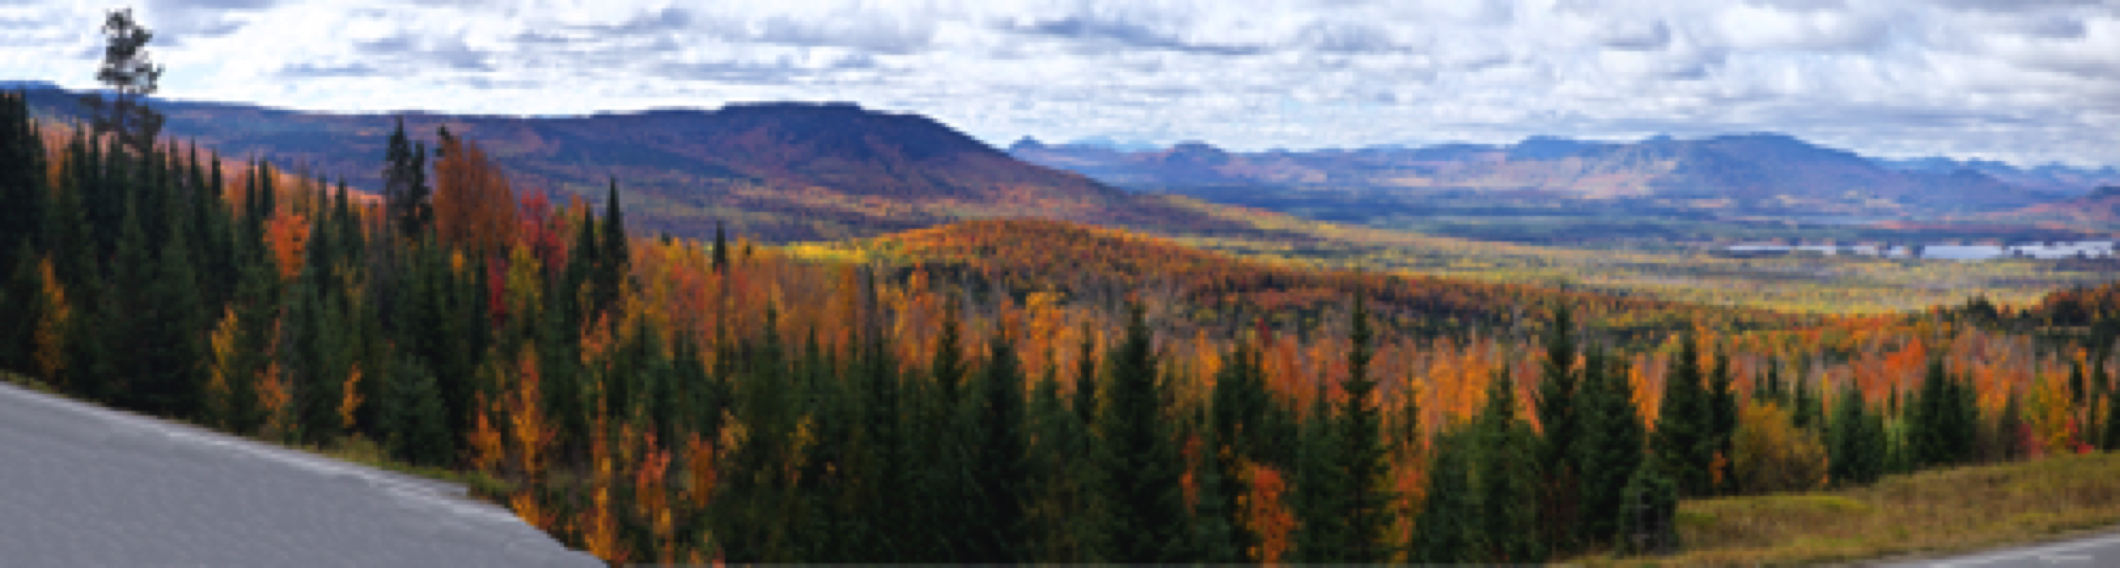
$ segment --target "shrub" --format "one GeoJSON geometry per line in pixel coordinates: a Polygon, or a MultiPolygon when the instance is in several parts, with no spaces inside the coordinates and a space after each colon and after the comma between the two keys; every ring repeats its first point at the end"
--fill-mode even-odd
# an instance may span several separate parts
{"type": "Polygon", "coordinates": [[[1795,427],[1790,412],[1771,402],[1750,405],[1741,411],[1740,426],[1733,441],[1734,465],[1736,474],[1748,491],[1760,493],[1813,490],[1821,486],[1825,480],[1827,467],[1827,452],[1815,433],[1795,427]]]}

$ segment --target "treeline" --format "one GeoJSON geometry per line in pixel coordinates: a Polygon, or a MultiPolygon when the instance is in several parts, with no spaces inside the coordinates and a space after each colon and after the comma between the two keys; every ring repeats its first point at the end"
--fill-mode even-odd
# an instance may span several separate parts
{"type": "Polygon", "coordinates": [[[481,471],[508,482],[497,499],[562,541],[612,561],[1529,562],[1594,551],[1673,547],[1677,499],[1867,482],[1888,473],[2116,443],[2106,357],[2039,350],[2023,339],[1933,320],[1875,320],[1740,335],[1705,329],[1625,351],[1603,329],[1570,321],[1582,307],[1559,299],[1524,310],[1542,322],[1432,338],[1394,329],[1375,307],[1406,291],[1346,290],[1308,331],[1257,320],[1216,333],[1173,325],[1203,306],[1188,296],[1118,298],[1116,304],[1017,291],[1008,274],[808,261],[719,236],[711,243],[628,236],[616,180],[600,207],[519,197],[473,143],[437,131],[433,155],[399,129],[384,157],[385,198],[379,202],[250,162],[223,173],[223,160],[171,145],[144,155],[30,120],[19,96],[0,97],[0,263],[0,368],[22,371],[70,395],[277,441],[325,445],[367,438],[405,462],[481,471]]]}

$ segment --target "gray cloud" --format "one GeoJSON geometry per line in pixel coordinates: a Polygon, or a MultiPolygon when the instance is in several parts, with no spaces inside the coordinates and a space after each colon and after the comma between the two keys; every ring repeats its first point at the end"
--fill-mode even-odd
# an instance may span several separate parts
{"type": "Polygon", "coordinates": [[[1602,45],[1609,49],[1628,51],[1647,51],[1660,50],[1670,45],[1672,37],[1669,27],[1663,21],[1656,21],[1651,25],[1633,30],[1626,30],[1617,32],[1602,41],[1602,45]]]}
{"type": "MultiPolygon", "coordinates": [[[[1024,135],[1059,141],[1097,136],[1166,142],[1191,137],[1234,149],[1341,147],[1432,141],[1513,142],[1533,133],[1600,138],[1780,131],[1861,151],[1899,154],[1951,153],[2025,162],[2120,163],[2110,135],[2120,122],[2120,0],[1907,0],[1893,3],[1832,0],[1222,0],[1218,2],[1117,0],[932,0],[915,4],[856,0],[779,0],[763,3],[672,3],[662,0],[605,0],[589,5],[531,7],[494,0],[377,3],[372,0],[147,0],[141,13],[158,34],[156,57],[170,66],[165,95],[330,110],[415,108],[489,114],[574,114],[659,107],[709,107],[740,100],[854,100],[870,107],[927,114],[980,138],[1006,143],[1024,135]]],[[[86,83],[99,52],[89,33],[102,8],[60,0],[0,1],[0,76],[86,83]]]]}
{"type": "Polygon", "coordinates": [[[380,73],[379,69],[371,65],[360,62],[353,62],[341,64],[328,64],[322,65],[306,62],[285,66],[279,69],[278,74],[292,78],[353,77],[371,76],[380,73]]]}
{"type": "Polygon", "coordinates": [[[1017,33],[1089,42],[1113,44],[1125,48],[1162,50],[1219,55],[1255,55],[1267,51],[1263,46],[1188,41],[1177,36],[1156,30],[1145,25],[1096,17],[1068,16],[1062,18],[1024,23],[1007,23],[999,26],[1005,30],[1017,33]]]}

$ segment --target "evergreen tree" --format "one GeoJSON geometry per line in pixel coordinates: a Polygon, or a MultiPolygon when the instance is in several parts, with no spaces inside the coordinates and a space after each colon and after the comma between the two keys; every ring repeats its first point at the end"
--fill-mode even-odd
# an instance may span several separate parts
{"type": "Polygon", "coordinates": [[[1557,309],[1545,343],[1546,356],[1537,393],[1537,411],[1543,434],[1537,459],[1543,475],[1540,486],[1541,533],[1546,541],[1556,547],[1570,547],[1580,522],[1582,472],[1573,460],[1581,429],[1573,398],[1578,396],[1578,382],[1583,372],[1576,369],[1577,349],[1573,334],[1573,324],[1569,309],[1562,305],[1557,309]]]}
{"type": "MultiPolygon", "coordinates": [[[[1216,463],[1223,468],[1220,473],[1224,493],[1222,501],[1232,507],[1239,503],[1244,489],[1237,466],[1243,460],[1260,463],[1268,441],[1263,433],[1270,427],[1265,422],[1273,401],[1260,373],[1257,348],[1248,339],[1241,341],[1217,376],[1210,397],[1208,427],[1228,456],[1218,456],[1216,463]]],[[[1254,534],[1246,524],[1232,520],[1230,526],[1231,547],[1240,552],[1251,550],[1259,544],[1259,535],[1254,534]]]]}
{"type": "Polygon", "coordinates": [[[1517,416],[1517,396],[1514,382],[1507,372],[1497,372],[1488,392],[1487,403],[1477,421],[1483,449],[1477,470],[1483,527],[1492,561],[1507,563],[1534,563],[1543,561],[1548,553],[1538,536],[1537,492],[1539,473],[1534,454],[1536,439],[1529,426],[1517,416]]]}
{"type": "Polygon", "coordinates": [[[597,303],[597,313],[603,313],[617,306],[630,271],[630,256],[618,190],[613,177],[606,200],[605,218],[600,224],[602,241],[597,246],[598,263],[596,277],[597,303]]]}
{"type": "Polygon", "coordinates": [[[724,273],[728,264],[728,246],[725,233],[721,223],[717,222],[714,237],[712,257],[712,269],[716,274],[724,273]]]}
{"type": "Polygon", "coordinates": [[[150,290],[157,287],[154,280],[159,267],[154,261],[135,200],[127,199],[120,237],[117,241],[117,253],[111,265],[110,293],[101,294],[98,333],[104,336],[104,345],[114,353],[141,354],[114,359],[87,383],[94,399],[122,408],[150,412],[146,405],[161,385],[168,384],[158,364],[176,362],[169,344],[158,343],[170,335],[161,329],[165,324],[162,307],[146,301],[150,290]]]}
{"type": "Polygon", "coordinates": [[[1619,536],[1621,525],[1617,524],[1623,509],[1625,488],[1642,461],[1645,432],[1634,398],[1632,386],[1623,373],[1599,351],[1592,351],[1587,358],[1579,395],[1575,398],[1582,435],[1576,446],[1575,463],[1582,480],[1581,534],[1591,541],[1609,543],[1619,536]]]}
{"type": "Polygon", "coordinates": [[[1735,434],[1739,424],[1739,408],[1728,353],[1724,348],[1718,347],[1713,366],[1708,378],[1709,387],[1708,394],[1710,425],[1710,438],[1713,448],[1709,454],[1710,462],[1716,469],[1710,473],[1715,481],[1717,492],[1721,494],[1734,494],[1738,492],[1740,480],[1736,478],[1732,463],[1735,434]]]}
{"type": "Polygon", "coordinates": [[[1388,456],[1382,435],[1382,416],[1373,399],[1378,382],[1367,371],[1374,352],[1374,335],[1364,297],[1358,294],[1353,303],[1348,362],[1348,378],[1344,386],[1346,396],[1340,412],[1339,439],[1345,444],[1337,466],[1344,469],[1342,476],[1346,490],[1344,517],[1347,531],[1343,561],[1359,563],[1385,563],[1396,551],[1389,531],[1394,519],[1396,497],[1390,489],[1388,456]]]}
{"type": "Polygon", "coordinates": [[[1344,434],[1341,423],[1334,418],[1325,383],[1319,382],[1307,415],[1303,417],[1296,455],[1295,498],[1291,509],[1296,522],[1292,554],[1294,561],[1305,563],[1342,563],[1349,552],[1352,539],[1350,520],[1347,515],[1353,482],[1346,467],[1344,434]]]}
{"type": "Polygon", "coordinates": [[[1792,423],[1797,427],[1815,432],[1823,431],[1824,417],[1821,396],[1813,392],[1813,389],[1799,378],[1793,381],[1792,389],[1793,409],[1792,423]]]}
{"type": "Polygon", "coordinates": [[[234,297],[232,309],[237,325],[228,356],[230,360],[223,372],[229,394],[228,415],[224,422],[238,434],[254,434],[265,426],[269,411],[259,399],[258,381],[272,363],[271,348],[281,302],[277,288],[277,271],[268,255],[259,255],[252,261],[243,263],[241,281],[234,297]]]}
{"type": "Polygon", "coordinates": [[[1676,527],[1676,512],[1681,492],[1676,483],[1663,473],[1673,468],[1661,463],[1661,454],[1651,452],[1634,473],[1628,483],[1622,498],[1621,517],[1618,524],[1623,529],[1619,541],[1619,552],[1626,554],[1661,552],[1675,550],[1680,544],[1676,527]]]}
{"type": "Polygon", "coordinates": [[[1425,564],[1454,564],[1490,561],[1483,553],[1489,535],[1482,532],[1486,524],[1482,518],[1481,493],[1475,490],[1471,472],[1476,466],[1479,441],[1475,432],[1460,430],[1438,435],[1434,442],[1435,456],[1431,463],[1426,494],[1408,540],[1410,561],[1425,564]]]}
{"type": "Polygon", "coordinates": [[[427,466],[445,466],[450,464],[452,448],[451,437],[434,375],[420,358],[402,354],[382,379],[385,385],[385,398],[379,402],[381,417],[380,429],[393,456],[408,463],[427,466]]]}
{"type": "Polygon", "coordinates": [[[45,152],[23,94],[0,93],[0,202],[8,205],[0,210],[0,267],[12,267],[20,264],[19,249],[35,249],[44,231],[42,225],[49,191],[46,177],[45,152]]]}
{"type": "Polygon", "coordinates": [[[1091,327],[1085,321],[1078,333],[1079,340],[1076,362],[1077,366],[1073,383],[1074,395],[1072,402],[1072,411],[1076,414],[1078,422],[1087,425],[1096,424],[1099,399],[1097,393],[1098,377],[1096,369],[1097,362],[1095,358],[1096,340],[1091,327]]]}
{"type": "Polygon", "coordinates": [[[1155,354],[1151,351],[1152,339],[1140,305],[1130,305],[1126,336],[1110,358],[1111,391],[1107,410],[1099,415],[1103,443],[1110,446],[1111,467],[1105,468],[1109,496],[1102,504],[1110,509],[1111,551],[1107,561],[1137,563],[1181,561],[1171,553],[1181,549],[1189,537],[1184,533],[1187,517],[1179,487],[1184,465],[1162,411],[1164,398],[1155,354]]]}
{"type": "MultiPolygon", "coordinates": [[[[1215,564],[1239,563],[1245,560],[1236,535],[1238,521],[1229,486],[1236,482],[1225,474],[1232,469],[1225,447],[1214,428],[1205,427],[1201,429],[1202,450],[1202,462],[1196,475],[1198,482],[1196,504],[1193,511],[1194,561],[1215,564]]],[[[1198,421],[1203,424],[1208,423],[1208,417],[1203,414],[1198,421]]]]}
{"type": "Polygon", "coordinates": [[[1867,410],[1859,388],[1850,382],[1841,398],[1835,405],[1829,440],[1829,475],[1835,484],[1843,486],[1869,484],[1880,477],[1885,467],[1884,461],[1889,450],[1885,443],[1885,433],[1881,431],[1881,422],[1867,410]]]}
{"type": "Polygon", "coordinates": [[[0,370],[30,374],[34,371],[35,331],[43,316],[40,309],[43,282],[38,266],[40,258],[27,240],[16,242],[11,270],[5,280],[0,282],[0,370]]]}
{"type": "Polygon", "coordinates": [[[1711,494],[1712,485],[1709,468],[1713,461],[1715,444],[1708,394],[1702,386],[1697,339],[1688,334],[1680,339],[1681,350],[1667,379],[1654,434],[1651,440],[1654,452],[1662,456],[1658,463],[1670,469],[1669,477],[1677,484],[1683,496],[1706,496],[1711,494]]]}
{"type": "Polygon", "coordinates": [[[407,138],[402,117],[398,117],[395,129],[387,142],[384,172],[384,200],[389,224],[395,228],[400,236],[408,240],[417,240],[427,229],[432,220],[432,206],[429,200],[431,191],[427,186],[425,178],[426,151],[423,144],[415,146],[407,138]]]}
{"type": "Polygon", "coordinates": [[[2011,385],[2002,414],[1997,419],[1998,438],[2001,443],[2001,452],[2003,459],[2012,461],[2022,459],[2028,452],[2026,445],[2026,419],[2023,413],[2022,402],[2015,388],[2011,385]]]}
{"type": "Polygon", "coordinates": [[[128,356],[142,364],[134,370],[147,372],[136,376],[136,385],[143,409],[155,414],[183,418],[200,418],[211,348],[205,340],[209,327],[183,230],[178,230],[164,243],[155,279],[145,295],[153,315],[135,314],[153,318],[128,356]]]}
{"type": "Polygon", "coordinates": [[[1014,346],[1005,330],[996,330],[981,379],[982,393],[975,432],[983,434],[972,450],[975,513],[968,528],[972,529],[966,557],[971,561],[986,563],[1013,563],[1031,560],[1025,546],[1030,540],[1025,501],[1031,480],[1025,426],[1024,381],[1014,346]]]}

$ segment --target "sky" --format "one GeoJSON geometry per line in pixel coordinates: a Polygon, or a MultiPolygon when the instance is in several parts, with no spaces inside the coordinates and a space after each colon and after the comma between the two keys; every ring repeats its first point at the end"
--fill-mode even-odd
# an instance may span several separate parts
{"type": "MultiPolygon", "coordinates": [[[[2093,166],[2120,163],[2120,0],[1428,0],[1146,1],[1142,0],[652,1],[146,0],[132,8],[156,37],[148,49],[166,68],[159,96],[339,112],[429,111],[513,115],[567,115],[773,100],[851,101],[871,109],[925,114],[997,146],[1028,135],[1051,143],[1094,137],[1160,143],[1197,140],[1234,150],[1349,148],[1387,144],[1512,143],[1534,134],[1608,140],[1773,131],[1880,157],[1943,156],[2093,166]]],[[[112,4],[46,0],[0,0],[0,80],[45,80],[73,88],[94,87],[102,15],[112,4]]]]}

